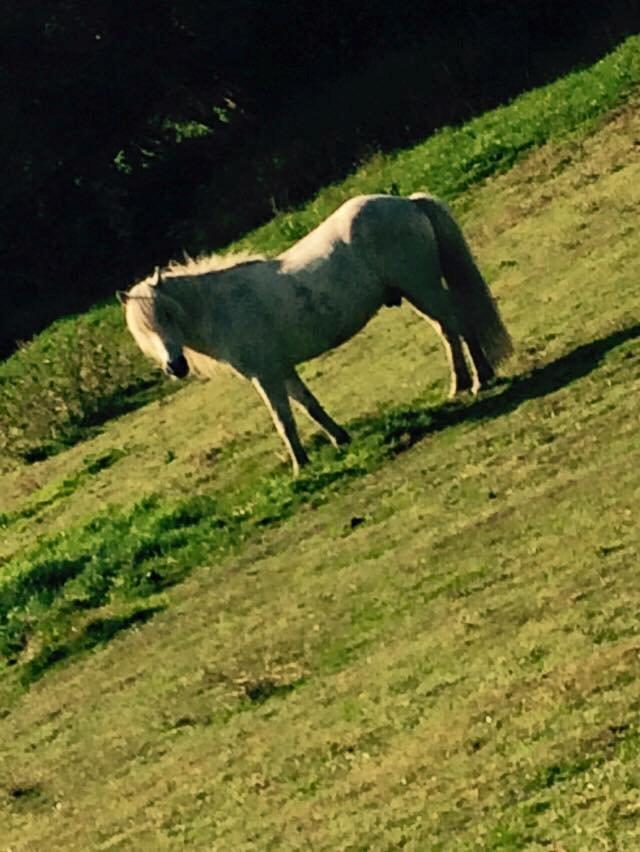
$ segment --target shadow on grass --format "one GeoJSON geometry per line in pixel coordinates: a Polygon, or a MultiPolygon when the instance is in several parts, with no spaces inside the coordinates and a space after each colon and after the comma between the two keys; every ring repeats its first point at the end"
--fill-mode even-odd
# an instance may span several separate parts
{"type": "Polygon", "coordinates": [[[111,420],[139,409],[154,401],[168,397],[179,391],[181,387],[180,383],[168,382],[160,373],[159,376],[139,382],[132,386],[118,391],[100,401],[100,405],[93,411],[87,414],[81,425],[87,428],[99,428],[111,420]]]}
{"type": "Polygon", "coordinates": [[[123,616],[96,619],[87,624],[81,633],[68,642],[59,645],[45,647],[40,653],[25,664],[20,675],[23,686],[28,686],[38,680],[53,666],[78,654],[106,644],[120,632],[133,626],[143,624],[149,620],[158,612],[166,608],[165,605],[142,608],[123,616]]]}
{"type": "Polygon", "coordinates": [[[439,407],[409,408],[396,409],[374,418],[369,417],[353,424],[355,430],[361,437],[380,432],[392,455],[409,448],[429,434],[436,433],[459,423],[490,420],[510,413],[527,401],[543,397],[555,392],[584,377],[596,369],[609,352],[629,341],[640,337],[640,322],[585,344],[547,364],[515,378],[500,383],[493,392],[470,405],[458,402],[451,402],[439,407]]]}
{"type": "Polygon", "coordinates": [[[253,704],[262,704],[274,697],[284,697],[298,688],[306,682],[306,678],[302,677],[291,682],[279,683],[270,678],[261,679],[249,682],[243,685],[243,692],[245,697],[253,704]]]}
{"type": "Polygon", "coordinates": [[[95,408],[85,412],[83,416],[64,424],[59,437],[52,441],[43,441],[25,449],[19,455],[22,461],[29,464],[42,461],[101,433],[105,424],[119,417],[137,410],[156,400],[166,398],[181,389],[161,379],[154,378],[140,381],[129,387],[119,389],[114,393],[99,400],[95,408]]]}

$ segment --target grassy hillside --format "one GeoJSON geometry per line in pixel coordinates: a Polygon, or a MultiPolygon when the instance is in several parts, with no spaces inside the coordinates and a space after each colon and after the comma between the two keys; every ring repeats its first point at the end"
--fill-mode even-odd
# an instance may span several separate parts
{"type": "MultiPolygon", "coordinates": [[[[638,68],[638,42],[629,42],[613,110],[606,97],[575,123],[572,109],[547,134],[492,169],[481,169],[449,192],[518,347],[502,384],[474,401],[443,404],[447,381],[444,358],[430,328],[404,308],[385,311],[350,344],[306,366],[303,373],[331,413],[353,430],[355,443],[338,454],[304,425],[315,463],[298,481],[274,458],[280,443],[252,389],[228,376],[159,396],[144,366],[127,387],[114,385],[91,434],[81,422],[68,448],[32,465],[12,460],[0,494],[0,842],[5,849],[596,849],[632,849],[640,845],[638,554],[640,335],[640,252],[636,235],[640,204],[640,92],[629,69],[638,68]]],[[[366,167],[361,179],[406,192],[423,187],[430,148],[366,167]]],[[[527,96],[527,115],[565,101],[582,87],[573,80],[527,96]]],[[[519,103],[484,119],[500,140],[516,125],[519,103]]],[[[42,342],[52,363],[71,326],[63,324],[42,342]]],[[[452,131],[448,149],[440,138],[443,176],[461,150],[452,131]]],[[[97,313],[82,322],[116,329],[115,314],[97,313]]],[[[353,182],[326,192],[334,199],[355,189],[353,182]]],[[[26,360],[4,367],[22,376],[26,360]]]]}

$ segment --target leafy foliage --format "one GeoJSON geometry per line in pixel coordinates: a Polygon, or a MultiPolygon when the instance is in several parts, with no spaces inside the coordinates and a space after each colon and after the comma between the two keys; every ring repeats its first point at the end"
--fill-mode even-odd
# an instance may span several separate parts
{"type": "Polygon", "coordinates": [[[5,2],[0,32],[5,180],[0,209],[0,239],[4,247],[0,356],[60,315],[87,307],[185,248],[191,253],[223,244],[270,218],[274,209],[289,209],[350,169],[374,150],[403,146],[448,123],[457,122],[596,56],[636,29],[633,0],[616,0],[582,13],[582,4],[514,2],[506,9],[488,0],[465,0],[452,6],[431,1],[401,9],[379,0],[366,4],[345,0],[338,14],[328,14],[326,4],[241,0],[176,0],[170,3],[96,0],[89,5],[79,0],[5,2]]]}

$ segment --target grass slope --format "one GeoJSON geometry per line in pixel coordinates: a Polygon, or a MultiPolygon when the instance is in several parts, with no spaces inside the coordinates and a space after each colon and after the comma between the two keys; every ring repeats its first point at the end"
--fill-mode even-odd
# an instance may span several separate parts
{"type": "Polygon", "coordinates": [[[3,849],[37,849],[632,849],[640,845],[638,558],[640,331],[640,258],[635,227],[640,209],[640,102],[637,96],[579,136],[549,142],[505,174],[467,189],[456,207],[497,296],[518,350],[504,384],[474,402],[443,406],[446,372],[443,358],[426,325],[403,309],[384,312],[350,344],[305,368],[305,375],[338,420],[350,422],[357,441],[341,455],[316,440],[315,466],[297,482],[271,460],[279,444],[251,390],[223,375],[216,384],[194,384],[105,425],[101,433],[65,452],[7,475],[1,496],[0,615],[3,653],[0,732],[0,820],[3,849]]]}

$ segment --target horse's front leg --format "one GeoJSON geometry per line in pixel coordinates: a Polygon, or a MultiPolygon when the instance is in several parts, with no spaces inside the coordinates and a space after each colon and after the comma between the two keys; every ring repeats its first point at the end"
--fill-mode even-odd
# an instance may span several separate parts
{"type": "Polygon", "coordinates": [[[349,443],[351,439],[347,431],[332,419],[294,370],[286,379],[286,389],[289,395],[293,399],[301,406],[311,419],[315,421],[328,435],[333,445],[337,447],[349,443]]]}
{"type": "Polygon", "coordinates": [[[309,459],[301,443],[291,408],[284,380],[280,378],[253,377],[252,383],[265,404],[270,413],[277,431],[284,443],[290,456],[294,475],[298,474],[301,467],[308,463],[309,459]]]}

